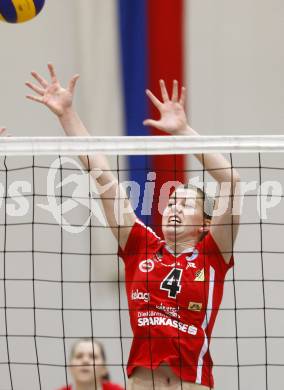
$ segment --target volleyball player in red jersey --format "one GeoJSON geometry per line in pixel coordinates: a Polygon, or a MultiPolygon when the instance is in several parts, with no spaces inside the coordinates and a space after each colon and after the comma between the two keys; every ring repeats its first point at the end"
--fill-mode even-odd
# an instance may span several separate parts
{"type": "MultiPolygon", "coordinates": [[[[179,187],[171,196],[162,218],[164,239],[160,238],[138,220],[126,195],[111,171],[106,157],[100,153],[95,156],[80,157],[85,166],[92,170],[92,175],[101,191],[101,197],[106,217],[113,233],[119,242],[119,253],[125,263],[126,285],[131,323],[134,336],[129,358],[127,371],[129,378],[128,388],[132,390],[165,389],[202,390],[213,388],[212,362],[209,350],[209,345],[213,327],[222,297],[225,276],[228,270],[233,264],[233,244],[237,234],[239,219],[238,215],[232,215],[233,197],[239,176],[228,161],[220,154],[195,155],[198,159],[220,185],[225,182],[230,185],[229,192],[222,194],[222,205],[227,204],[222,213],[214,213],[212,220],[207,205],[207,197],[193,186],[179,187]],[[124,211],[122,218],[116,216],[118,194],[122,202],[119,208],[124,211]]],[[[65,90],[59,83],[53,67],[48,64],[51,79],[50,83],[34,71],[32,74],[39,84],[26,83],[38,96],[27,96],[32,100],[45,104],[49,109],[57,115],[66,134],[72,136],[88,136],[89,134],[72,106],[73,96],[78,75],[74,76],[65,90]]],[[[158,128],[172,135],[198,135],[188,124],[184,108],[185,98],[185,87],[178,95],[178,83],[174,80],[171,98],[162,79],[160,83],[162,97],[161,101],[148,90],[147,94],[162,116],[158,121],[147,119],[144,124],[158,128]]]]}
{"type": "Polygon", "coordinates": [[[76,342],[72,347],[70,355],[70,370],[74,384],[60,389],[61,390],[124,390],[121,386],[115,384],[110,381],[110,377],[106,365],[106,358],[103,346],[97,340],[93,341],[89,339],[83,339],[76,342]],[[94,367],[94,362],[95,364],[95,370],[94,367]]]}

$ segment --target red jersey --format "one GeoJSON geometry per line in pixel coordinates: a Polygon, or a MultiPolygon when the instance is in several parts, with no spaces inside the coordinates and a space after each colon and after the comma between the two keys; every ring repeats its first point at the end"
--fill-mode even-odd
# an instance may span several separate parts
{"type": "Polygon", "coordinates": [[[162,362],[166,362],[177,376],[186,381],[213,387],[212,364],[209,348],[210,339],[213,327],[222,298],[225,276],[228,270],[233,264],[233,257],[227,265],[218,247],[210,233],[193,248],[191,248],[176,256],[170,248],[149,228],[137,220],[130,233],[125,249],[119,249],[119,253],[125,264],[125,282],[129,308],[131,325],[133,332],[133,340],[128,363],[127,374],[131,375],[135,367],[157,368],[162,362]]]}
{"type": "MultiPolygon", "coordinates": [[[[124,390],[124,388],[116,384],[114,384],[110,382],[104,382],[102,385],[102,390],[124,390]]],[[[73,390],[72,386],[70,385],[71,386],[64,387],[59,390],[73,390]]]]}

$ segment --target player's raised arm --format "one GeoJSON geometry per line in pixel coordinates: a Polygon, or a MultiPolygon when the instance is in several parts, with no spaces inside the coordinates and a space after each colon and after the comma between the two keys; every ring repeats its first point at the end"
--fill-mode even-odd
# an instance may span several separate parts
{"type": "MultiPolygon", "coordinates": [[[[221,189],[219,200],[222,204],[223,212],[219,214],[214,212],[210,230],[223,255],[225,261],[229,262],[232,254],[234,241],[237,235],[239,222],[239,216],[232,213],[236,185],[239,180],[239,174],[224,157],[222,154],[214,153],[210,153],[205,155],[195,155],[202,165],[219,184],[221,189]]],[[[164,131],[172,135],[199,135],[196,131],[191,128],[188,123],[184,108],[185,102],[185,89],[183,86],[179,98],[178,82],[174,80],[172,95],[170,98],[167,89],[163,80],[160,80],[160,84],[162,100],[153,95],[151,91],[146,90],[146,93],[154,105],[159,111],[161,116],[159,120],[148,119],[144,121],[144,125],[149,125],[164,131]]]]}
{"type": "MultiPolygon", "coordinates": [[[[122,248],[125,246],[128,236],[136,218],[130,203],[122,187],[118,185],[117,179],[112,173],[107,159],[102,153],[90,156],[80,156],[80,158],[86,168],[91,170],[92,177],[95,179],[102,201],[106,217],[115,237],[119,238],[119,243],[122,248]]],[[[30,88],[36,94],[25,96],[31,100],[40,103],[48,107],[58,118],[67,136],[88,136],[90,135],[73,107],[73,99],[76,85],[79,75],[76,75],[71,78],[67,87],[63,88],[58,80],[53,64],[48,64],[51,81],[48,81],[36,72],[30,72],[36,81],[36,83],[26,82],[26,86],[30,88]]]]}

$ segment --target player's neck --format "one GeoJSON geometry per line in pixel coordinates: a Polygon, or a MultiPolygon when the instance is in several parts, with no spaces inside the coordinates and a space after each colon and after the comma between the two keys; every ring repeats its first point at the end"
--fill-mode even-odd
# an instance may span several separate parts
{"type": "Polygon", "coordinates": [[[167,239],[166,242],[167,246],[176,254],[179,254],[190,248],[192,248],[193,249],[196,245],[198,241],[197,237],[195,240],[194,238],[192,239],[183,241],[179,240],[178,243],[176,240],[172,241],[173,240],[167,239]]]}

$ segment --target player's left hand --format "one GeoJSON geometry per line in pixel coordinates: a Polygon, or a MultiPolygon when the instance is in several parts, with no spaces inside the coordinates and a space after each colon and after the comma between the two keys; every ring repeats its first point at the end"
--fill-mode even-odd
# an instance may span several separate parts
{"type": "Polygon", "coordinates": [[[160,80],[160,86],[162,98],[161,102],[151,91],[147,89],[146,93],[156,108],[159,110],[161,117],[159,120],[148,119],[144,120],[143,124],[147,126],[151,126],[164,131],[173,135],[178,135],[185,134],[188,125],[184,107],[185,103],[185,98],[186,92],[185,87],[182,87],[180,96],[179,98],[178,83],[175,79],[173,82],[173,86],[172,95],[170,99],[164,80],[160,80]]]}

